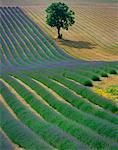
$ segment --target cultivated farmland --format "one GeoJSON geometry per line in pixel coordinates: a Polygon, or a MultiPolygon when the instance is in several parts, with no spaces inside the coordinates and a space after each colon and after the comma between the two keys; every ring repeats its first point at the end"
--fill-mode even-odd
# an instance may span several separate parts
{"type": "MultiPolygon", "coordinates": [[[[76,53],[72,54],[73,50],[78,48],[72,46],[71,50],[69,45],[65,51],[63,46],[57,45],[59,41],[56,43],[54,39],[50,37],[51,35],[57,33],[50,30],[45,24],[43,18],[44,14],[43,13],[44,9],[47,4],[38,6],[27,6],[23,7],[15,6],[7,6],[6,5],[0,7],[1,19],[1,33],[2,49],[0,54],[1,56],[1,74],[0,83],[1,87],[0,104],[0,111],[1,115],[0,130],[1,146],[3,150],[21,149],[32,150],[48,150],[52,149],[67,150],[87,150],[91,149],[100,150],[114,150],[118,149],[118,116],[117,118],[118,108],[117,101],[112,101],[109,99],[99,95],[94,92],[91,87],[97,82],[104,78],[108,78],[110,76],[117,76],[118,70],[117,54],[117,50],[116,46],[112,45],[116,40],[112,34],[114,32],[108,33],[106,30],[104,36],[109,37],[101,41],[100,36],[94,35],[96,39],[90,35],[87,31],[89,27],[86,28],[85,33],[79,32],[83,29],[77,31],[85,41],[89,40],[95,44],[98,44],[98,48],[93,49],[100,54],[94,57],[94,52],[89,56],[86,54],[76,53]],[[108,62],[102,60],[107,60],[109,57],[108,62]],[[42,11],[38,9],[42,7],[42,11]],[[101,59],[102,61],[97,61],[101,59]]],[[[72,30],[72,40],[79,40],[76,32],[77,24],[72,30]]],[[[97,32],[92,25],[91,30],[97,32]]],[[[83,6],[78,10],[83,12],[83,6]]],[[[76,7],[72,3],[71,7],[76,7]]],[[[67,33],[64,38],[71,33],[67,33]]],[[[82,21],[79,25],[82,27],[82,21]]],[[[100,31],[99,35],[101,35],[102,31],[100,31]]],[[[87,24],[85,21],[83,25],[87,24]]]]}
{"type": "Polygon", "coordinates": [[[63,31],[64,40],[58,40],[54,38],[57,33],[56,29],[52,31],[52,28],[45,24],[45,19],[46,13],[45,15],[45,10],[48,5],[46,4],[45,3],[39,6],[29,6],[23,7],[25,12],[38,24],[42,27],[42,29],[50,35],[61,48],[71,55],[78,58],[88,60],[100,60],[109,61],[118,60],[118,40],[117,42],[118,36],[118,31],[117,26],[118,22],[117,15],[117,5],[113,4],[103,4],[95,3],[91,4],[87,3],[82,4],[79,2],[68,2],[70,7],[73,9],[76,15],[76,21],[75,25],[71,27],[69,31],[63,31]]]}

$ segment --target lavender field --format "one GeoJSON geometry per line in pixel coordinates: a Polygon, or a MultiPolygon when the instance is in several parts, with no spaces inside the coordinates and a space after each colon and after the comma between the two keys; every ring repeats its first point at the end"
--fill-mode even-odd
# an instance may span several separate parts
{"type": "Polygon", "coordinates": [[[118,72],[118,60],[106,61],[102,60],[100,61],[79,59],[67,53],[52,39],[50,35],[43,30],[40,25],[35,22],[26,12],[21,6],[21,2],[16,4],[16,2],[8,1],[9,2],[2,2],[0,7],[1,21],[1,38],[2,48],[0,52],[1,59],[0,80],[1,93],[0,98],[0,110],[1,116],[0,129],[1,149],[4,150],[51,150],[118,150],[118,103],[113,101],[98,94],[93,91],[92,88],[95,82],[101,82],[104,78],[108,78],[111,76],[117,76],[118,72]]]}

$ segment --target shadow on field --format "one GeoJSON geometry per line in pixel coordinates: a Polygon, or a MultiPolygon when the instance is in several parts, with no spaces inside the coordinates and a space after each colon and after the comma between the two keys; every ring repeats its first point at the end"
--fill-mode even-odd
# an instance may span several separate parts
{"type": "Polygon", "coordinates": [[[62,44],[67,46],[81,49],[91,49],[95,48],[96,44],[93,44],[89,42],[81,41],[74,41],[63,39],[61,41],[62,44]]]}

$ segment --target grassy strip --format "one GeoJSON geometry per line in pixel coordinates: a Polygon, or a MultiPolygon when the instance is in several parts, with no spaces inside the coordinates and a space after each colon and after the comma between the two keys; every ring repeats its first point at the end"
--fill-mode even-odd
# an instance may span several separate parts
{"type": "Polygon", "coordinates": [[[1,120],[0,125],[5,133],[6,133],[11,140],[15,143],[21,147],[26,149],[27,150],[31,149],[34,150],[45,149],[43,150],[52,149],[52,147],[46,143],[38,136],[27,127],[18,120],[15,119],[10,112],[6,109],[4,105],[0,102],[0,108],[2,116],[1,120]]]}

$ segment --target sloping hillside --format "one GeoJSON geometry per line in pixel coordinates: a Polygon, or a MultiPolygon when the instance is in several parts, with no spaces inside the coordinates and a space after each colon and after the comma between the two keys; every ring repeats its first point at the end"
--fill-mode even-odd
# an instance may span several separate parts
{"type": "Polygon", "coordinates": [[[103,61],[113,61],[118,60],[118,41],[117,43],[118,35],[118,31],[117,26],[118,22],[117,15],[117,5],[113,4],[104,3],[104,4],[100,3],[96,3],[96,4],[93,3],[79,4],[79,2],[72,2],[68,1],[70,2],[69,4],[71,8],[75,13],[75,24],[71,27],[70,27],[68,31],[63,31],[62,29],[63,38],[62,40],[58,40],[56,39],[57,33],[56,29],[53,29],[47,25],[46,26],[45,20],[46,16],[45,9],[47,8],[48,4],[44,4],[37,6],[31,6],[23,7],[28,16],[32,18],[44,31],[45,32],[49,34],[57,44],[59,46],[67,52],[68,54],[80,59],[88,60],[103,61]]]}
{"type": "Polygon", "coordinates": [[[118,62],[86,61],[76,59],[70,56],[57,46],[53,40],[34,22],[25,14],[21,8],[17,7],[0,7],[1,17],[1,38],[2,42],[1,61],[1,74],[0,83],[1,87],[0,106],[1,116],[0,128],[1,126],[0,135],[2,138],[2,148],[9,147],[15,149],[15,145],[18,149],[35,150],[48,150],[53,149],[66,150],[71,149],[75,150],[82,149],[80,150],[97,149],[99,150],[104,149],[118,149],[118,132],[117,127],[118,123],[118,119],[116,115],[118,111],[118,106],[113,102],[93,92],[90,88],[93,84],[94,81],[100,81],[101,77],[107,77],[111,74],[118,74],[118,62]]]}

